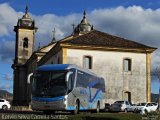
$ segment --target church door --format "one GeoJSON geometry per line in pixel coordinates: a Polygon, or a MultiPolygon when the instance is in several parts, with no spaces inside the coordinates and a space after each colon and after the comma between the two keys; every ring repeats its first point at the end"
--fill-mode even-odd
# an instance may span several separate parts
{"type": "Polygon", "coordinates": [[[124,93],[125,100],[130,102],[131,104],[131,92],[128,92],[128,91],[124,93]]]}

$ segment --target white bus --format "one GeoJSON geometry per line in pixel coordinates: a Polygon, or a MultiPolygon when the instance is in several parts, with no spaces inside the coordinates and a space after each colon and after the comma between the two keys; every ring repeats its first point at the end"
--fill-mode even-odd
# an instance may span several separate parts
{"type": "Polygon", "coordinates": [[[29,81],[30,81],[31,75],[33,75],[33,80],[31,80],[32,89],[31,106],[32,109],[38,111],[48,112],[61,111],[65,110],[66,111],[70,111],[74,114],[76,114],[81,110],[94,110],[94,111],[99,113],[100,109],[104,109],[105,88],[105,84],[104,79],[99,77],[95,74],[86,69],[82,69],[75,65],[67,64],[52,64],[50,65],[46,65],[38,67],[35,73],[29,75],[28,80],[29,81]]]}

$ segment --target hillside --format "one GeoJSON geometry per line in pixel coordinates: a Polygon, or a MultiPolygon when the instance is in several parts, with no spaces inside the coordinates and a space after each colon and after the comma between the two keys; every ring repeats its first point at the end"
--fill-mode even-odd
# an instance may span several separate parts
{"type": "Polygon", "coordinates": [[[5,90],[0,90],[0,98],[7,99],[8,100],[12,100],[13,96],[14,95],[5,90]]]}

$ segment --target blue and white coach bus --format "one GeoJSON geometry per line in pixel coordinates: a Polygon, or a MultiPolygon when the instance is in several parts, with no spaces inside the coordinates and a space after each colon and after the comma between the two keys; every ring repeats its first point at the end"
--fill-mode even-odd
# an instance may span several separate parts
{"type": "Polygon", "coordinates": [[[67,64],[50,64],[52,65],[47,65],[41,66],[37,69],[35,73],[28,76],[28,81],[30,81],[31,75],[33,75],[33,79],[31,82],[32,87],[32,91],[31,106],[33,110],[47,112],[61,111],[65,110],[68,111],[72,111],[73,114],[77,114],[80,110],[93,110],[98,113],[100,109],[104,109],[105,84],[104,79],[99,77],[95,74],[86,69],[82,69],[75,65],[67,64]]]}

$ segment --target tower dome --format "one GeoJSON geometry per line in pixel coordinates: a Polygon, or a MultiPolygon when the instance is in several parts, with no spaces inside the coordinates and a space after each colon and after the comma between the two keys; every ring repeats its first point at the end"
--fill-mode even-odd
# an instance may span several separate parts
{"type": "Polygon", "coordinates": [[[81,24],[78,24],[74,31],[75,35],[76,33],[83,34],[84,34],[91,31],[92,29],[93,31],[93,25],[92,25],[87,21],[86,16],[86,12],[85,10],[83,14],[83,18],[80,23],[81,24]]]}
{"type": "Polygon", "coordinates": [[[35,23],[34,20],[32,20],[28,13],[28,7],[26,4],[26,9],[25,13],[22,17],[22,18],[18,20],[17,26],[23,28],[34,28],[35,27],[35,23]]]}

